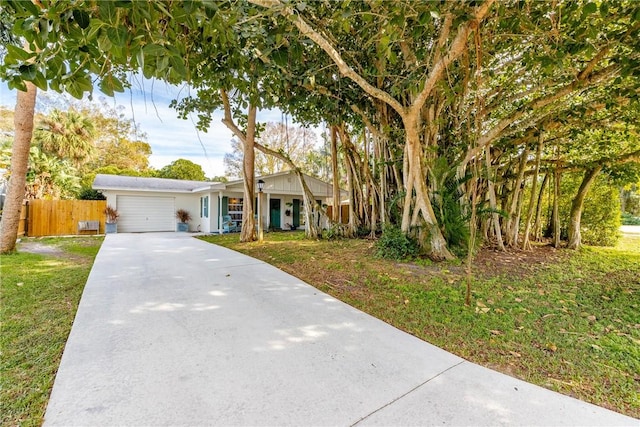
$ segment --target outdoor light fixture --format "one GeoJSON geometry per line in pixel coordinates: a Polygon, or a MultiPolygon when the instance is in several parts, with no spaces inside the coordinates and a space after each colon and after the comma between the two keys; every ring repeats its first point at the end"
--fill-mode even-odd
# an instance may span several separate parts
{"type": "Polygon", "coordinates": [[[257,217],[258,225],[258,240],[259,242],[263,242],[263,229],[262,225],[261,202],[261,196],[264,186],[265,182],[261,179],[257,182],[259,193],[261,194],[257,197],[258,203],[258,219],[257,217]]]}

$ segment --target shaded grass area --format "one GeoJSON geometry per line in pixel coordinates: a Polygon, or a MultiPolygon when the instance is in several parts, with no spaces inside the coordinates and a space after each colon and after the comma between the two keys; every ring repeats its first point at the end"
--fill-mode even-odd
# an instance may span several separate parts
{"type": "Polygon", "coordinates": [[[65,343],[68,337],[81,295],[94,259],[102,243],[103,237],[25,239],[18,247],[18,253],[0,256],[0,272],[2,301],[0,311],[2,326],[0,345],[2,356],[0,363],[0,411],[3,426],[37,426],[41,424],[65,343]]]}
{"type": "Polygon", "coordinates": [[[203,239],[238,251],[270,263],[343,301],[414,335],[471,361],[528,381],[634,417],[640,417],[640,255],[640,236],[626,235],[616,248],[587,247],[579,251],[556,250],[540,246],[529,252],[513,252],[505,254],[489,251],[482,251],[474,264],[473,303],[468,307],[464,305],[465,273],[459,262],[436,264],[423,260],[397,262],[376,258],[374,243],[368,240],[348,240],[320,241],[304,240],[302,233],[268,233],[265,243],[239,243],[237,235],[208,236],[203,239]]]}

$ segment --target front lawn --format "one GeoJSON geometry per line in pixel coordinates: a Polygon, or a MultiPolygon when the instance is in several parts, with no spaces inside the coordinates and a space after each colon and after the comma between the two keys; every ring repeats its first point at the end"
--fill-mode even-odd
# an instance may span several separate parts
{"type": "Polygon", "coordinates": [[[0,363],[0,412],[3,426],[37,426],[41,424],[63,350],[66,343],[81,295],[94,259],[102,243],[103,237],[25,239],[18,247],[18,253],[0,256],[0,270],[2,303],[0,309],[2,328],[0,339],[1,358],[0,363]]]}
{"type": "Polygon", "coordinates": [[[265,243],[240,244],[237,235],[208,236],[203,239],[266,261],[326,292],[401,329],[469,360],[577,398],[638,418],[640,413],[640,236],[626,236],[616,249],[588,247],[576,252],[539,246],[532,252],[501,253],[490,251],[482,251],[474,264],[473,304],[469,308],[464,305],[465,279],[464,268],[458,263],[434,264],[428,261],[398,262],[374,258],[374,242],[367,240],[304,241],[302,233],[268,233],[265,243]]]}

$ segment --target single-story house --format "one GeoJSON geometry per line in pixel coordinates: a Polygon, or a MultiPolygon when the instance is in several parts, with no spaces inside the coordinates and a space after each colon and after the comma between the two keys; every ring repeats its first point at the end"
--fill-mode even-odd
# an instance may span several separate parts
{"type": "MultiPolygon", "coordinates": [[[[92,188],[100,191],[107,197],[107,204],[117,209],[119,213],[118,232],[141,232],[176,231],[176,210],[183,209],[191,213],[192,219],[189,223],[189,231],[208,233],[221,233],[232,230],[239,230],[242,222],[244,179],[225,183],[97,174],[93,183],[92,188]]],[[[302,189],[298,179],[292,171],[286,171],[266,176],[256,177],[255,182],[264,181],[260,207],[265,229],[304,229],[305,223],[302,189]]],[[[332,185],[304,174],[305,181],[319,204],[332,205],[332,185]]],[[[257,207],[258,191],[256,187],[256,213],[257,207]]],[[[347,192],[341,191],[341,199],[347,192]]]]}

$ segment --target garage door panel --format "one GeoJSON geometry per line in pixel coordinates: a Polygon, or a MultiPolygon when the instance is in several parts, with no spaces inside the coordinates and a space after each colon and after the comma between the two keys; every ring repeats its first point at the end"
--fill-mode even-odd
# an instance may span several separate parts
{"type": "Polygon", "coordinates": [[[144,232],[167,231],[175,231],[175,199],[171,197],[131,196],[117,196],[117,208],[120,214],[118,222],[118,232],[144,232]]]}

